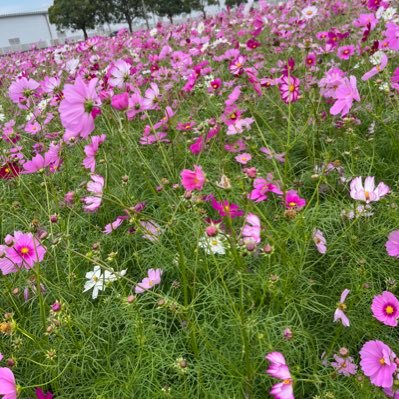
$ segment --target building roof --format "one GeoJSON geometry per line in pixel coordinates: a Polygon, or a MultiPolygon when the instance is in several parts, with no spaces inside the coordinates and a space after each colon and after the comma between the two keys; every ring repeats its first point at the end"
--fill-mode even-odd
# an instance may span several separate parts
{"type": "Polygon", "coordinates": [[[44,15],[48,14],[48,10],[41,10],[36,11],[26,12],[14,13],[0,14],[0,19],[3,18],[18,17],[22,17],[36,15],[44,15]]]}

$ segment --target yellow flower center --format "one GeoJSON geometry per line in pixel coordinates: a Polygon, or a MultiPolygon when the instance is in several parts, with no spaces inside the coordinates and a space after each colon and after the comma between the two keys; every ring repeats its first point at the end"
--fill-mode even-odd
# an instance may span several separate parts
{"type": "Polygon", "coordinates": [[[28,254],[29,252],[29,248],[25,247],[21,248],[20,252],[23,254],[28,254]]]}
{"type": "Polygon", "coordinates": [[[381,358],[380,360],[379,358],[379,362],[381,365],[385,365],[386,363],[384,359],[385,358],[381,358]]]}
{"type": "Polygon", "coordinates": [[[289,84],[289,92],[294,92],[295,91],[295,87],[292,83],[290,86],[289,84]]]}
{"type": "Polygon", "coordinates": [[[389,315],[390,315],[394,312],[394,308],[392,306],[388,305],[387,307],[386,305],[385,312],[389,315]]]}
{"type": "Polygon", "coordinates": [[[285,384],[286,385],[291,384],[291,380],[290,379],[286,379],[282,381],[284,385],[285,384]]]}
{"type": "Polygon", "coordinates": [[[296,205],[296,203],[294,202],[290,202],[287,204],[291,207],[295,207],[296,205]]]}
{"type": "Polygon", "coordinates": [[[8,173],[6,174],[10,173],[10,169],[9,168],[5,168],[5,173],[8,173]]]}

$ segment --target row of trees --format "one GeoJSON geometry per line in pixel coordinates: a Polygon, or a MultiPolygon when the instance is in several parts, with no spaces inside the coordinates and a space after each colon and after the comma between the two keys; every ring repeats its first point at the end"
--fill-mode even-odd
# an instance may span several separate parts
{"type": "MultiPolygon", "coordinates": [[[[49,16],[50,22],[56,25],[59,30],[71,29],[74,30],[82,30],[86,40],[87,38],[87,30],[94,29],[97,24],[126,23],[131,33],[133,30],[133,22],[137,19],[144,19],[149,29],[149,19],[151,15],[155,14],[161,17],[167,17],[172,24],[174,16],[193,11],[201,11],[205,19],[206,15],[205,8],[209,5],[221,5],[219,0],[54,0],[53,4],[49,9],[49,16]]],[[[245,2],[245,0],[225,0],[226,6],[234,6],[245,2]]]]}

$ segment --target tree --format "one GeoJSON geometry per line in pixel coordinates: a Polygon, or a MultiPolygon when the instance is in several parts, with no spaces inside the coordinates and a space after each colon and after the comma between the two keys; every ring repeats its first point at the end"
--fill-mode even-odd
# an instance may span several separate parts
{"type": "Polygon", "coordinates": [[[56,25],[59,30],[71,29],[74,30],[82,30],[86,40],[88,38],[87,29],[94,29],[97,21],[98,13],[98,9],[96,1],[88,0],[54,0],[54,4],[49,9],[49,19],[52,24],[56,25]]]}
{"type": "Polygon", "coordinates": [[[191,10],[197,10],[202,12],[204,19],[207,17],[205,7],[207,6],[219,4],[217,0],[188,0],[188,6],[189,6],[191,10]]]}
{"type": "Polygon", "coordinates": [[[145,4],[143,0],[113,0],[113,14],[118,22],[126,21],[128,25],[130,33],[133,31],[133,22],[135,18],[144,18],[146,21],[147,27],[149,27],[148,21],[146,13],[145,4]]]}
{"type": "Polygon", "coordinates": [[[245,3],[245,0],[226,0],[226,6],[228,6],[232,7],[242,5],[240,4],[245,3]]]}
{"type": "Polygon", "coordinates": [[[173,22],[173,17],[180,14],[185,13],[189,13],[190,9],[189,2],[182,0],[159,0],[154,3],[153,9],[155,13],[162,17],[167,16],[171,24],[173,22]]]}

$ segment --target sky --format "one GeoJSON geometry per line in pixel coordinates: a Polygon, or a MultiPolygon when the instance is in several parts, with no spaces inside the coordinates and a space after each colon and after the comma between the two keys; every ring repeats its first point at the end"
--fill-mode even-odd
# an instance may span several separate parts
{"type": "Polygon", "coordinates": [[[45,10],[54,2],[51,0],[0,0],[0,14],[14,13],[21,12],[34,11],[41,10],[45,10]]]}

